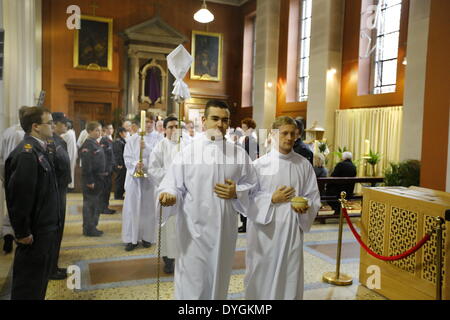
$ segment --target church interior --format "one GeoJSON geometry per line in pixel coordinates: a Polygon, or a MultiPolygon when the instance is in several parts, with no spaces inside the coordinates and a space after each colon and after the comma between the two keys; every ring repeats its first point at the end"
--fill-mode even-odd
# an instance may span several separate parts
{"type": "MultiPolygon", "coordinates": [[[[226,102],[231,110],[230,128],[239,128],[246,117],[254,120],[260,153],[265,152],[267,133],[276,117],[287,116],[300,120],[304,126],[303,140],[328,171],[328,176],[317,178],[322,204],[311,230],[303,236],[304,300],[450,300],[450,239],[447,235],[450,224],[450,85],[448,53],[450,49],[450,1],[438,0],[80,0],[0,0],[0,133],[19,122],[19,108],[23,106],[44,106],[52,112],[62,112],[71,121],[77,138],[90,120],[112,123],[115,129],[144,110],[163,118],[175,113],[182,121],[192,121],[195,130],[201,131],[205,105],[211,98],[226,102]],[[322,189],[345,152],[350,152],[358,175],[349,178],[356,186],[345,205],[348,219],[342,216],[344,209],[334,211],[322,189]],[[171,71],[167,56],[181,44],[192,57],[192,63],[182,79],[189,89],[190,97],[180,104],[172,96],[177,78],[171,71]],[[197,13],[203,7],[213,14],[213,21],[199,23],[197,13]],[[413,247],[418,250],[405,255],[413,247]]],[[[110,197],[110,207],[117,213],[100,215],[99,228],[105,233],[100,237],[87,237],[82,234],[83,206],[80,163],[77,159],[73,186],[67,195],[66,214],[59,264],[78,276],[70,286],[67,280],[49,280],[46,300],[174,300],[174,274],[166,274],[158,260],[158,245],[125,252],[121,237],[123,200],[110,197]]],[[[246,263],[247,233],[239,232],[228,293],[229,300],[243,300],[246,263]]],[[[0,252],[0,300],[10,300],[14,252],[0,252]]],[[[3,189],[0,196],[3,209],[0,220],[7,214],[3,189]]],[[[4,242],[1,228],[0,249],[4,242]]]]}

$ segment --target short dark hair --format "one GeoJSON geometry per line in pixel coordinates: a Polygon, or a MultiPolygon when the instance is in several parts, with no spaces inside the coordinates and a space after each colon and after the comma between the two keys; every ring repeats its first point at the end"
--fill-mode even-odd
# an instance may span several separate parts
{"type": "Polygon", "coordinates": [[[208,117],[209,109],[209,108],[214,107],[223,109],[227,109],[230,113],[230,109],[227,103],[223,101],[215,99],[213,99],[208,101],[205,107],[204,115],[206,119],[208,117]]]}
{"type": "Polygon", "coordinates": [[[28,106],[22,106],[19,110],[19,118],[20,120],[23,116],[26,110],[30,109],[29,108],[28,106]]]}
{"type": "Polygon", "coordinates": [[[179,120],[175,117],[170,116],[166,118],[163,122],[163,128],[166,128],[168,123],[168,122],[173,121],[177,121],[179,120]]]}
{"type": "Polygon", "coordinates": [[[247,126],[248,127],[254,129],[256,128],[256,123],[253,119],[249,118],[246,118],[241,121],[242,124],[246,124],[247,126]]]}
{"type": "Polygon", "coordinates": [[[23,111],[23,115],[20,119],[20,123],[22,128],[24,132],[28,134],[31,133],[32,125],[35,124],[42,124],[42,115],[46,113],[52,114],[51,113],[48,109],[42,107],[38,107],[34,106],[35,107],[30,107],[23,111]]]}
{"type": "Polygon", "coordinates": [[[123,127],[119,127],[117,130],[117,134],[119,134],[123,132],[127,132],[127,130],[123,127]]]}
{"type": "Polygon", "coordinates": [[[93,131],[97,128],[101,126],[101,124],[99,122],[95,121],[90,121],[92,122],[87,123],[86,128],[86,130],[88,133],[93,131]]]}
{"type": "Polygon", "coordinates": [[[304,129],[304,125],[303,118],[299,117],[298,116],[295,120],[300,135],[303,135],[304,129]]]}

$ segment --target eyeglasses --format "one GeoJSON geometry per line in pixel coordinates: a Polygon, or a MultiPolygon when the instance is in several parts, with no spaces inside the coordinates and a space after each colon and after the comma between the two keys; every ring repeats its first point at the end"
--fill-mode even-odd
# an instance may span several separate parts
{"type": "Polygon", "coordinates": [[[55,124],[56,123],[52,120],[49,121],[45,123],[41,123],[39,124],[43,124],[50,125],[51,126],[55,124]]]}

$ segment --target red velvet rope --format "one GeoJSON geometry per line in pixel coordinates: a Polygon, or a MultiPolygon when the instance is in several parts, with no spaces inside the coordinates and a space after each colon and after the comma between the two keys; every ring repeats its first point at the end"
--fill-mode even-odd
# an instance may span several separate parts
{"type": "Polygon", "coordinates": [[[360,236],[355,229],[348,215],[346,208],[342,208],[344,216],[353,234],[359,243],[368,253],[374,257],[384,261],[391,261],[403,259],[412,254],[419,249],[430,239],[431,235],[432,234],[428,233],[413,247],[401,254],[393,256],[383,256],[378,254],[373,251],[362,241],[360,236]]]}

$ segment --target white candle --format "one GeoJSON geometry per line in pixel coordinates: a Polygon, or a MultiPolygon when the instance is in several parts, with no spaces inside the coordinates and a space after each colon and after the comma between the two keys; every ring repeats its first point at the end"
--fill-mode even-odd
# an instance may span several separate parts
{"type": "Polygon", "coordinates": [[[146,111],[142,110],[141,113],[141,131],[143,132],[145,131],[146,115],[146,111]]]}
{"type": "Polygon", "coordinates": [[[366,139],[365,142],[365,155],[368,155],[370,151],[370,143],[368,139],[366,139]]]}

